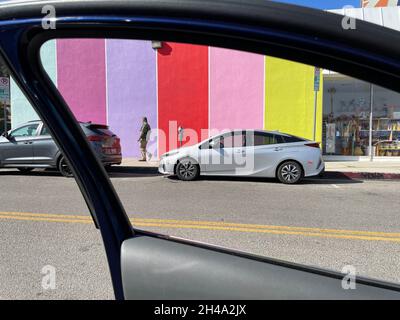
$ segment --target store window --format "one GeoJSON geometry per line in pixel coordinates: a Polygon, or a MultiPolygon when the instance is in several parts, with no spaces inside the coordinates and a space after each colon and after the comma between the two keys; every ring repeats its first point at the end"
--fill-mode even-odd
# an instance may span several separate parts
{"type": "Polygon", "coordinates": [[[356,156],[400,156],[400,95],[392,91],[358,80],[338,74],[325,74],[324,81],[323,122],[323,151],[325,155],[356,156]]]}
{"type": "Polygon", "coordinates": [[[394,92],[377,86],[373,86],[372,95],[373,93],[373,106],[372,129],[372,144],[374,148],[374,156],[380,156],[390,157],[393,156],[400,156],[400,94],[394,92]]]}

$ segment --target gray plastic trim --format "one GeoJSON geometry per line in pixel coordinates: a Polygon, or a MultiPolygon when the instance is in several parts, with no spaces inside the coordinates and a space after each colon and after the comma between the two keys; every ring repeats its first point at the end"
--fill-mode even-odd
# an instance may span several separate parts
{"type": "Polygon", "coordinates": [[[400,292],[363,284],[356,284],[356,290],[344,290],[340,279],[323,275],[264,262],[187,244],[148,236],[141,236],[124,241],[121,250],[121,258],[123,287],[125,299],[153,299],[157,300],[166,299],[170,300],[179,299],[217,300],[282,299],[329,299],[351,300],[364,299],[400,299],[400,292]]]}

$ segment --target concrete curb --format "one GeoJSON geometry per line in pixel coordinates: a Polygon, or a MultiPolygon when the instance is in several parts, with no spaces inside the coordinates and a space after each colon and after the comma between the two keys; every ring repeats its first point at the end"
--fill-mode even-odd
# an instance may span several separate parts
{"type": "Polygon", "coordinates": [[[368,180],[400,180],[400,174],[390,173],[368,172],[349,172],[331,171],[327,171],[323,174],[323,178],[328,179],[344,179],[349,180],[353,179],[368,180]]]}

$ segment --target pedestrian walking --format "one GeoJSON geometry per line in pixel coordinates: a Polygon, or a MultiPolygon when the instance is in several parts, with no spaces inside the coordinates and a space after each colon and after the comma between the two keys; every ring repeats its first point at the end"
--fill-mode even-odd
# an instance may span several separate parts
{"type": "Polygon", "coordinates": [[[138,141],[140,144],[140,149],[142,158],[138,161],[150,161],[151,157],[152,157],[151,153],[147,153],[147,144],[149,139],[151,128],[149,124],[148,123],[147,117],[143,117],[142,120],[142,125],[140,129],[140,135],[138,141]]]}

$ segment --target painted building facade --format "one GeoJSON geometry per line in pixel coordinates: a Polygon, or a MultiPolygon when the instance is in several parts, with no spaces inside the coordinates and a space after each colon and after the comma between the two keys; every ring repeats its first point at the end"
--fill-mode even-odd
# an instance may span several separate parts
{"type": "MultiPolygon", "coordinates": [[[[161,49],[153,50],[150,41],[82,39],[63,39],[48,42],[42,49],[41,55],[45,67],[78,120],[106,124],[120,137],[124,157],[138,157],[139,153],[137,141],[142,117],[146,116],[152,128],[157,128],[166,135],[153,142],[153,149],[157,148],[161,154],[178,146],[177,127],[181,126],[196,133],[200,140],[215,132],[228,129],[258,129],[279,130],[312,139],[314,103],[314,67],[294,63],[250,53],[212,47],[164,42],[161,49]]],[[[37,117],[16,86],[12,84],[12,98],[11,105],[12,127],[37,117]]],[[[317,140],[321,141],[322,94],[318,104],[318,133],[317,140]]],[[[186,143],[190,144],[199,142],[187,137],[186,143]]]]}
{"type": "MultiPolygon", "coordinates": [[[[50,41],[43,46],[41,54],[45,69],[58,88],[78,120],[107,124],[121,139],[123,157],[138,157],[140,153],[137,143],[142,116],[146,116],[155,134],[149,144],[152,153],[157,156],[178,146],[178,126],[185,128],[186,138],[185,143],[190,145],[224,129],[256,129],[277,130],[313,140],[314,122],[314,90],[315,68],[285,60],[239,51],[203,46],[163,42],[162,48],[154,50],[150,41],[89,39],[63,39],[50,41]],[[198,138],[193,140],[192,132],[198,138]]],[[[375,99],[370,100],[371,87],[366,83],[324,70],[321,76],[320,90],[317,95],[316,130],[315,140],[322,142],[322,148],[325,156],[366,158],[372,154],[379,156],[400,156],[400,96],[382,88],[375,88],[375,99]],[[367,120],[372,111],[374,118],[372,128],[367,120]],[[370,144],[377,148],[374,152],[370,144]],[[369,141],[370,132],[373,140],[369,141]]],[[[363,19],[400,31],[400,6],[387,8],[341,9],[333,12],[363,19]]],[[[11,82],[11,127],[38,118],[15,84],[11,82]]]]}

